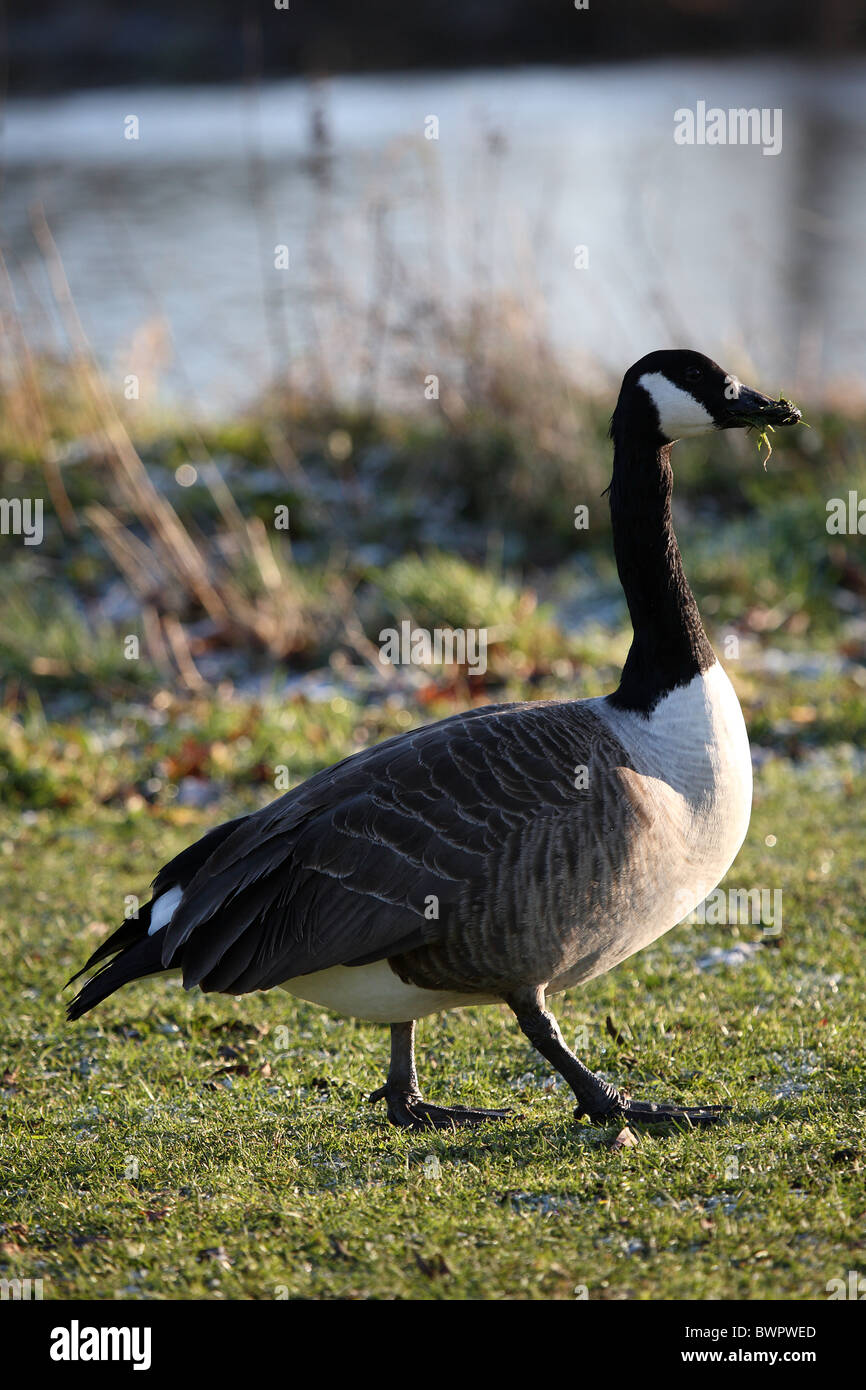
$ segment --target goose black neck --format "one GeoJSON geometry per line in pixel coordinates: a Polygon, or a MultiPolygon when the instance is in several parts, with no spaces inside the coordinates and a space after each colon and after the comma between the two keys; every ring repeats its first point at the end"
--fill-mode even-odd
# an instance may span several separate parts
{"type": "Polygon", "coordinates": [[[695,600],[688,583],[673,528],[671,511],[672,475],[669,445],[631,438],[615,430],[613,476],[609,492],[615,559],[635,632],[618,690],[609,698],[613,705],[647,714],[670,691],[685,684],[712,665],[716,658],[705,632],[695,600]]]}

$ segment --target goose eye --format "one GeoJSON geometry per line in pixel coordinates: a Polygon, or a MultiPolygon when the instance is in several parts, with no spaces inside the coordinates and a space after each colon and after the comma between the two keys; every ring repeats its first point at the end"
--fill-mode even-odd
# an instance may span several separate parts
{"type": "Polygon", "coordinates": [[[685,373],[686,379],[690,381],[696,381],[700,379],[702,375],[702,370],[697,367],[689,367],[685,373]]]}

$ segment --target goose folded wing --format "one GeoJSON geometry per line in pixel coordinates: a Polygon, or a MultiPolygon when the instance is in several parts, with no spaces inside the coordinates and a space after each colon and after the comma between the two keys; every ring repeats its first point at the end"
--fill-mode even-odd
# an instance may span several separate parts
{"type": "MultiPolygon", "coordinates": [[[[187,882],[180,902],[163,934],[162,963],[182,966],[185,986],[235,993],[267,988],[297,976],[339,965],[358,965],[404,952],[436,940],[445,929],[449,912],[489,885],[489,866],[505,845],[544,816],[557,818],[575,809],[574,764],[589,761],[598,730],[593,722],[567,715],[574,705],[529,705],[476,710],[397,737],[328,769],[260,812],[241,820],[187,882]],[[435,897],[438,916],[425,911],[435,897]]],[[[167,886],[173,879],[169,864],[156,881],[167,886]]]]}

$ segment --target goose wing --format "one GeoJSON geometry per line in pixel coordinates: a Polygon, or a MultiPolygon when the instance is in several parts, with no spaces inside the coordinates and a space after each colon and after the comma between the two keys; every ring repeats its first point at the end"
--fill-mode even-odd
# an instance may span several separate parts
{"type": "Polygon", "coordinates": [[[522,878],[543,877],[566,840],[560,828],[567,820],[596,821],[593,855],[625,798],[616,771],[622,752],[604,722],[584,703],[488,706],[398,736],[327,769],[264,809],[233,824],[202,857],[189,850],[163,869],[153,884],[155,896],[181,882],[184,893],[161,934],[162,965],[181,965],[185,986],[236,993],[268,988],[289,979],[340,964],[359,965],[438,941],[453,919],[510,873],[522,878]]]}

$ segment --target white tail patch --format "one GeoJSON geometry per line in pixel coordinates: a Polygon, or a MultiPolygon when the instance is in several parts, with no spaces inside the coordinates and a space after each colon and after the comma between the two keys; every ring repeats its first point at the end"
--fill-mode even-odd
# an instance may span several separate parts
{"type": "Polygon", "coordinates": [[[153,903],[148,931],[149,936],[155,934],[170,922],[176,909],[180,902],[183,895],[183,890],[180,886],[176,885],[161,895],[153,903]]]}

